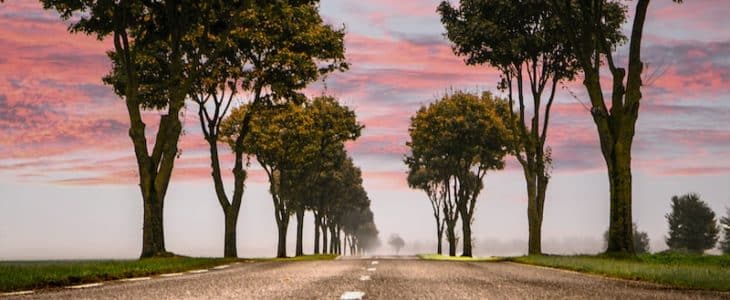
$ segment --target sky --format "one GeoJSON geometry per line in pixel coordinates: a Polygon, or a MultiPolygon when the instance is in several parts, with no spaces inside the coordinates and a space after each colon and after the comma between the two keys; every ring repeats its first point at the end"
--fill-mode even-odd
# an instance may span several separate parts
{"type": "MultiPolygon", "coordinates": [[[[101,80],[111,66],[104,52],[113,47],[110,41],[67,32],[56,13],[45,11],[37,1],[15,0],[0,4],[0,260],[19,259],[128,258],[138,257],[141,249],[142,199],[136,183],[136,170],[124,104],[101,80]]],[[[434,252],[435,226],[426,194],[406,187],[404,159],[409,119],[421,107],[454,90],[497,92],[498,71],[485,66],[467,66],[453,54],[435,9],[440,1],[428,0],[321,0],[321,14],[328,23],[347,28],[346,48],[350,71],[330,75],[306,89],[307,95],[332,94],[356,111],[359,121],[366,126],[361,138],[346,147],[363,172],[364,182],[382,239],[397,233],[406,241],[405,253],[434,252]]],[[[655,0],[649,8],[642,55],[651,75],[644,90],[633,153],[633,216],[639,228],[649,233],[652,251],[665,250],[666,220],[671,196],[695,192],[720,216],[730,204],[730,35],[730,7],[725,0],[687,1],[679,6],[668,0],[655,0]]],[[[547,144],[552,148],[554,164],[547,196],[543,229],[544,251],[551,253],[594,253],[602,250],[602,235],[608,225],[609,203],[608,182],[593,121],[579,101],[589,101],[580,82],[561,84],[553,110],[547,144]]],[[[184,121],[184,133],[164,211],[167,250],[180,254],[200,256],[221,256],[223,251],[223,216],[211,183],[208,158],[193,105],[187,105],[184,121]]],[[[473,229],[476,255],[506,255],[526,253],[527,227],[525,184],[517,163],[510,157],[505,170],[490,172],[478,201],[473,229]]],[[[238,227],[239,257],[271,256],[275,255],[276,230],[267,181],[257,166],[252,164],[238,227]]],[[[305,228],[305,252],[311,250],[312,224],[308,213],[305,228]]],[[[144,114],[149,126],[156,125],[157,111],[144,114]]],[[[294,221],[290,227],[289,252],[293,253],[294,221]]],[[[223,168],[233,167],[228,154],[223,168]]],[[[625,56],[625,49],[619,49],[619,61],[625,56]]]]}

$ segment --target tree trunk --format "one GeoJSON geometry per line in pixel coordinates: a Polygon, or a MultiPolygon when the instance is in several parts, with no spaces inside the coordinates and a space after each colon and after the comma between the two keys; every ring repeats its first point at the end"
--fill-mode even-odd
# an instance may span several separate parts
{"type": "Polygon", "coordinates": [[[315,210],[314,215],[314,231],[315,229],[314,238],[314,254],[320,254],[320,236],[321,218],[319,214],[315,210]]]}
{"type": "Polygon", "coordinates": [[[525,167],[525,175],[527,187],[528,201],[528,207],[527,211],[528,217],[528,254],[533,255],[537,255],[541,254],[541,236],[542,214],[539,209],[538,186],[535,172],[528,170],[528,167],[525,167]]]}
{"type": "Polygon", "coordinates": [[[166,252],[164,241],[163,218],[163,202],[155,198],[156,193],[151,193],[149,198],[143,201],[144,210],[143,225],[143,244],[141,256],[143,258],[164,255],[166,252]]]}
{"type": "Polygon", "coordinates": [[[296,247],[295,254],[296,256],[300,256],[304,255],[303,252],[303,227],[304,217],[305,211],[303,207],[297,209],[296,215],[297,219],[297,228],[296,247]]]}
{"type": "Polygon", "coordinates": [[[463,244],[463,251],[461,256],[468,257],[472,257],[472,252],[471,229],[471,223],[472,217],[464,210],[462,214],[461,213],[462,218],[463,244]]]}
{"type": "Polygon", "coordinates": [[[437,254],[441,255],[443,251],[442,248],[443,229],[443,223],[441,226],[437,221],[437,254]]]}
{"type": "Polygon", "coordinates": [[[322,253],[325,254],[329,253],[328,250],[328,235],[326,223],[321,225],[322,235],[322,253]]]}
{"type": "Polygon", "coordinates": [[[456,247],[457,245],[455,233],[455,222],[453,223],[447,223],[447,239],[449,243],[449,256],[456,256],[456,247]]]}
{"type": "Polygon", "coordinates": [[[233,258],[237,257],[237,232],[236,230],[239,210],[232,207],[228,207],[230,208],[225,212],[225,230],[224,253],[224,257],[229,257],[233,258]]]}
{"type": "Polygon", "coordinates": [[[277,253],[277,257],[279,258],[283,258],[287,257],[286,250],[286,242],[288,222],[281,222],[281,224],[278,224],[278,236],[277,253]]]}
{"type": "Polygon", "coordinates": [[[633,245],[632,214],[632,185],[631,162],[630,150],[626,150],[625,146],[618,144],[615,147],[614,155],[610,163],[614,166],[609,168],[610,194],[611,199],[610,212],[609,238],[607,252],[616,252],[632,254],[635,253],[633,245]]]}
{"type": "Polygon", "coordinates": [[[330,233],[330,246],[329,253],[331,254],[335,254],[336,252],[336,236],[335,229],[333,225],[330,225],[328,229],[329,229],[330,233]]]}

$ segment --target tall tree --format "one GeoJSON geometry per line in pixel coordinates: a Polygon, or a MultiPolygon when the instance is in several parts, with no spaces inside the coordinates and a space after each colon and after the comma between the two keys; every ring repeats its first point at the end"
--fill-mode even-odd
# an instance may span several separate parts
{"type": "Polygon", "coordinates": [[[286,1],[260,2],[220,1],[208,7],[205,26],[200,26],[196,47],[190,48],[187,54],[207,63],[208,67],[201,71],[205,76],[194,85],[190,93],[192,98],[198,105],[198,113],[203,135],[209,146],[213,181],[217,198],[225,215],[225,230],[224,253],[226,257],[236,257],[236,226],[245,186],[246,171],[243,156],[245,138],[250,128],[251,116],[257,113],[258,107],[269,105],[278,100],[300,102],[304,99],[297,91],[324,74],[337,70],[343,71],[348,67],[344,60],[344,31],[335,29],[323,23],[316,6],[316,1],[286,1]],[[221,172],[218,144],[222,140],[228,143],[233,151],[235,160],[232,170],[234,177],[234,188],[230,200],[226,191],[221,172]],[[225,134],[221,135],[222,125],[234,98],[240,92],[248,92],[252,98],[249,109],[239,111],[237,116],[229,119],[224,127],[225,134]]]}
{"type": "Polygon", "coordinates": [[[726,208],[726,216],[722,217],[720,221],[720,225],[722,229],[723,233],[723,239],[720,243],[720,248],[722,252],[726,254],[730,254],[730,208],[726,208]]]}
{"type": "Polygon", "coordinates": [[[719,229],[715,218],[715,214],[703,200],[702,202],[697,194],[687,194],[680,197],[674,195],[671,200],[671,212],[666,215],[669,227],[669,235],[665,240],[670,249],[701,253],[714,247],[718,239],[719,229]]]}
{"type": "Polygon", "coordinates": [[[627,68],[619,66],[615,58],[617,46],[626,41],[626,37],[621,31],[621,27],[627,20],[627,8],[620,0],[549,0],[550,10],[559,17],[558,25],[565,36],[567,45],[575,55],[579,69],[583,76],[583,84],[587,90],[591,105],[590,111],[598,132],[601,151],[607,167],[610,192],[610,216],[608,252],[634,253],[633,241],[631,150],[640,108],[642,80],[641,76],[644,68],[641,56],[641,47],[643,32],[650,0],[637,0],[633,22],[630,30],[627,68]],[[601,82],[601,70],[607,65],[611,78],[610,105],[607,105],[601,82]]]}
{"type": "MultiPolygon", "coordinates": [[[[406,159],[412,165],[423,166],[438,173],[445,180],[449,197],[453,199],[461,219],[463,239],[463,256],[472,256],[471,225],[477,197],[483,188],[483,180],[488,170],[500,169],[504,167],[504,157],[509,150],[509,134],[497,112],[500,100],[485,92],[480,96],[461,92],[457,92],[431,104],[427,107],[422,107],[411,121],[409,132],[411,140],[407,144],[412,152],[406,159]]],[[[451,225],[447,221],[447,235],[448,229],[451,225]]]]}
{"type": "Polygon", "coordinates": [[[129,136],[132,141],[138,167],[139,185],[143,200],[143,232],[141,257],[167,255],[164,238],[163,221],[164,202],[175,160],[179,153],[178,142],[182,128],[180,116],[189,87],[197,79],[195,74],[186,74],[185,65],[191,63],[183,53],[187,37],[202,20],[201,7],[207,5],[207,1],[173,0],[151,2],[147,1],[42,0],[43,8],[56,10],[64,20],[71,21],[70,32],[95,35],[99,40],[112,35],[114,50],[109,52],[113,65],[112,72],[105,82],[114,84],[116,93],[124,99],[130,122],[129,136]],[[145,130],[146,126],[142,118],[142,109],[165,111],[160,118],[155,139],[150,150],[145,130]],[[150,64],[159,68],[144,68],[150,64]],[[162,72],[158,74],[147,72],[151,70],[162,72]],[[154,81],[149,78],[161,79],[154,81]]]}
{"type": "Polygon", "coordinates": [[[435,171],[416,165],[415,161],[406,159],[406,163],[409,167],[408,175],[407,179],[409,187],[421,189],[426,193],[431,205],[436,225],[437,251],[439,255],[443,253],[442,244],[442,240],[446,218],[446,214],[442,212],[446,205],[447,189],[446,191],[445,181],[438,177],[435,171]],[[445,216],[442,218],[442,213],[445,216]]]}
{"type": "Polygon", "coordinates": [[[546,191],[550,176],[551,150],[546,144],[550,112],[558,83],[563,80],[571,80],[575,74],[575,60],[571,52],[565,46],[564,34],[557,24],[558,20],[545,1],[464,0],[460,0],[458,8],[445,1],[441,3],[438,10],[455,54],[465,57],[465,63],[469,65],[487,64],[501,71],[500,88],[508,91],[509,109],[502,112],[505,123],[512,133],[514,155],[522,166],[526,184],[528,199],[529,254],[541,254],[541,229],[546,191]],[[515,92],[520,113],[514,112],[515,98],[515,92]],[[532,101],[526,104],[528,96],[532,101]]]}

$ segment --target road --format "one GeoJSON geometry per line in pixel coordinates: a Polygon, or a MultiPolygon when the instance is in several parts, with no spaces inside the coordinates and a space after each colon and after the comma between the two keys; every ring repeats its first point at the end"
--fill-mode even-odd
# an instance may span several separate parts
{"type": "Polygon", "coordinates": [[[552,269],[529,266],[506,262],[456,262],[426,261],[410,258],[370,257],[366,258],[325,261],[277,262],[255,262],[234,264],[227,268],[200,273],[187,273],[166,277],[155,277],[138,281],[121,281],[107,282],[100,286],[75,289],[60,289],[41,291],[17,297],[27,299],[265,299],[339,299],[345,294],[355,296],[364,294],[364,299],[730,299],[730,293],[718,293],[672,289],[651,284],[605,278],[552,269]]]}

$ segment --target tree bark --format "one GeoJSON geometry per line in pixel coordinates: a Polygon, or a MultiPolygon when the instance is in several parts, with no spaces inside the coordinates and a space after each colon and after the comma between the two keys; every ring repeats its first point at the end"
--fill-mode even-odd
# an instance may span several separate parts
{"type": "Polygon", "coordinates": [[[466,257],[471,257],[472,255],[471,227],[472,215],[464,209],[460,209],[462,220],[462,224],[463,240],[462,245],[463,251],[461,256],[466,257]]]}
{"type": "Polygon", "coordinates": [[[233,209],[231,206],[225,213],[225,230],[224,253],[224,257],[237,257],[237,230],[236,230],[239,211],[238,209],[233,209]]]}
{"type": "Polygon", "coordinates": [[[304,207],[299,207],[301,208],[297,208],[296,216],[297,218],[297,228],[296,247],[295,254],[296,256],[300,256],[304,255],[303,250],[303,234],[304,220],[304,216],[305,212],[304,207]]]}
{"type": "Polygon", "coordinates": [[[282,224],[278,224],[278,234],[277,253],[277,257],[279,258],[283,258],[287,257],[286,250],[286,241],[288,225],[288,222],[282,222],[282,224]]]}
{"type": "Polygon", "coordinates": [[[322,253],[325,254],[329,253],[328,250],[328,234],[327,229],[326,220],[321,224],[322,236],[322,253]]]}
{"type": "Polygon", "coordinates": [[[315,211],[314,214],[314,231],[315,229],[314,236],[314,254],[320,254],[320,234],[321,222],[321,218],[320,214],[315,211]]]}
{"type": "Polygon", "coordinates": [[[449,256],[456,256],[456,247],[457,245],[455,231],[455,222],[447,222],[447,238],[449,245],[449,256]]]}
{"type": "Polygon", "coordinates": [[[336,252],[336,236],[335,229],[334,225],[330,225],[328,229],[329,229],[330,233],[330,246],[329,253],[331,254],[335,254],[336,252]]]}
{"type": "Polygon", "coordinates": [[[164,241],[163,218],[163,201],[156,200],[154,196],[153,196],[144,200],[143,239],[143,244],[141,257],[151,257],[164,255],[166,251],[164,241]]]}
{"type": "Polygon", "coordinates": [[[437,220],[437,254],[441,255],[443,252],[442,245],[443,231],[443,223],[439,220],[437,220]]]}
{"type": "Polygon", "coordinates": [[[633,240],[632,217],[632,186],[631,161],[630,150],[625,149],[625,146],[618,144],[615,147],[615,153],[611,162],[614,166],[609,168],[610,191],[611,195],[609,236],[607,252],[616,252],[634,254],[633,240]]]}
{"type": "Polygon", "coordinates": [[[533,255],[538,255],[542,254],[541,241],[541,230],[543,219],[543,210],[545,198],[546,188],[548,180],[545,176],[541,176],[533,172],[525,170],[528,195],[528,225],[529,229],[528,254],[533,255]]]}

